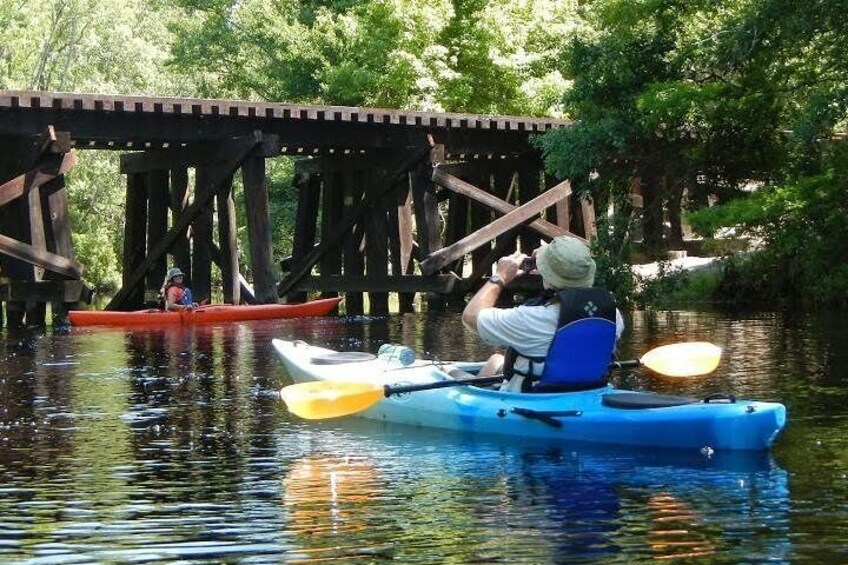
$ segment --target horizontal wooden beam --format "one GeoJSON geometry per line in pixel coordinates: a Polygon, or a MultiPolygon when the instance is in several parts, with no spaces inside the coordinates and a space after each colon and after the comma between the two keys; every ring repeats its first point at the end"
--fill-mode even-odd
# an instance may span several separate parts
{"type": "MultiPolygon", "coordinates": [[[[483,190],[444,171],[440,167],[436,167],[433,172],[432,179],[435,183],[453,192],[467,197],[501,214],[506,214],[515,211],[517,207],[483,190]]],[[[551,239],[558,236],[567,235],[580,239],[580,238],[566,229],[542,219],[536,219],[527,226],[540,234],[551,239]]],[[[564,193],[566,198],[571,194],[570,183],[564,193]]],[[[560,184],[568,183],[567,180],[560,184]]]]}
{"type": "Polygon", "coordinates": [[[461,279],[453,273],[427,276],[402,275],[382,277],[332,275],[303,277],[298,283],[294,285],[293,290],[298,291],[347,292],[401,292],[405,293],[420,292],[450,293],[461,279]]]}
{"type": "MultiPolygon", "coordinates": [[[[199,147],[178,147],[163,149],[154,149],[141,152],[127,153],[120,156],[120,173],[125,174],[140,173],[158,170],[164,170],[181,169],[193,167],[205,167],[212,166],[226,160],[226,156],[221,155],[217,146],[209,146],[199,147]]],[[[279,137],[275,135],[264,135],[258,150],[263,157],[270,157],[279,155],[281,150],[279,137]]]]}
{"type": "Polygon", "coordinates": [[[564,198],[571,191],[569,183],[565,181],[471,234],[461,239],[455,243],[432,253],[420,263],[421,272],[426,275],[432,274],[450,263],[455,261],[508,231],[526,222],[535,215],[564,198]]]}
{"type": "Polygon", "coordinates": [[[35,168],[0,185],[0,207],[22,196],[32,190],[54,179],[70,170],[76,163],[76,153],[72,151],[66,154],[52,155],[45,156],[35,168]]]}
{"type": "Polygon", "coordinates": [[[17,259],[59,274],[71,279],[81,279],[82,267],[77,261],[46,251],[38,249],[31,245],[0,234],[0,253],[5,254],[17,259]]]}
{"type": "Polygon", "coordinates": [[[56,280],[44,281],[19,281],[11,280],[4,284],[0,285],[0,301],[17,301],[24,302],[28,301],[41,302],[64,302],[68,303],[77,302],[90,302],[93,291],[80,280],[70,280],[60,281],[56,280]]]}

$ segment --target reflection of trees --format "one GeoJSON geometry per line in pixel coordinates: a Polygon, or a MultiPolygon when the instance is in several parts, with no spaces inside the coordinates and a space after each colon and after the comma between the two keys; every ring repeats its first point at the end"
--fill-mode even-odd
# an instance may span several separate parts
{"type": "Polygon", "coordinates": [[[70,517],[84,515],[87,522],[113,520],[128,497],[125,480],[114,471],[130,464],[127,431],[117,418],[126,408],[126,381],[115,374],[116,358],[112,353],[121,340],[113,334],[100,335],[95,339],[87,335],[21,335],[3,343],[2,434],[0,445],[0,479],[8,492],[0,499],[0,514],[13,519],[34,537],[52,535],[70,517]]]}

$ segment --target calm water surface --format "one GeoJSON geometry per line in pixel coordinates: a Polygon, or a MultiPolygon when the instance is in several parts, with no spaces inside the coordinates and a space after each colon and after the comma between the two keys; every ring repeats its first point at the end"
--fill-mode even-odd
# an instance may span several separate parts
{"type": "Polygon", "coordinates": [[[428,357],[443,359],[483,358],[488,348],[460,328],[458,314],[303,319],[160,331],[76,328],[66,332],[0,334],[0,562],[44,564],[107,563],[627,563],[663,560],[711,563],[846,563],[848,552],[848,315],[831,313],[794,319],[774,314],[740,315],[684,312],[637,313],[629,320],[622,357],[637,357],[655,345],[684,340],[707,340],[725,347],[725,356],[715,375],[682,381],[637,374],[616,375],[619,386],[700,396],[719,391],[786,403],[790,423],[771,455],[749,456],[644,450],[607,450],[428,431],[356,420],[305,422],[290,416],[272,393],[291,381],[270,349],[271,337],[298,339],[346,351],[375,350],[383,342],[403,342],[428,357]]]}

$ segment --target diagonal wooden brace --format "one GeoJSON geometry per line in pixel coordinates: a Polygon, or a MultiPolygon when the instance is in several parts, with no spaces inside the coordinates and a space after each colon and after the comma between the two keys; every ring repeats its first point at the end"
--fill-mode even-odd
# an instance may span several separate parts
{"type": "Polygon", "coordinates": [[[65,154],[50,155],[41,160],[37,167],[0,185],[0,207],[20,197],[34,189],[64,174],[76,164],[76,153],[72,151],[65,154]]]}
{"type": "Polygon", "coordinates": [[[431,275],[450,263],[471,252],[513,228],[520,225],[539,213],[543,210],[559,201],[571,192],[570,186],[567,180],[556,186],[480,229],[449,246],[430,254],[420,265],[421,270],[424,275],[431,275]]]}
{"type": "Polygon", "coordinates": [[[59,274],[71,279],[80,279],[82,272],[82,266],[74,260],[40,249],[7,236],[0,234],[0,252],[17,259],[59,274]]]}

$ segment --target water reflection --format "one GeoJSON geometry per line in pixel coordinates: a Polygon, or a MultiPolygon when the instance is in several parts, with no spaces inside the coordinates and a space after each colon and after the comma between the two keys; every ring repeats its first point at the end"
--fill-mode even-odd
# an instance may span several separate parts
{"type": "Polygon", "coordinates": [[[462,329],[456,315],[320,318],[146,331],[138,329],[71,328],[67,333],[0,333],[0,563],[132,562],[254,563],[307,561],[361,563],[391,561],[401,563],[546,563],[614,561],[838,562],[843,560],[848,520],[848,353],[842,346],[848,337],[848,317],[836,313],[798,319],[775,315],[723,315],[689,312],[656,312],[632,316],[622,347],[622,358],[635,358],[656,345],[686,340],[712,341],[726,350],[717,372],[705,378],[671,381],[645,372],[615,375],[619,384],[663,392],[698,395],[726,391],[742,396],[785,401],[789,409],[789,426],[771,458],[632,451],[588,451],[565,446],[475,437],[349,420],[305,423],[290,416],[271,393],[290,381],[270,348],[270,338],[301,339],[334,349],[375,351],[384,342],[406,343],[424,356],[440,359],[482,359],[490,349],[462,329]]]}
{"type": "Polygon", "coordinates": [[[552,444],[531,446],[504,440],[492,441],[465,435],[352,420],[301,427],[298,442],[281,448],[292,455],[285,478],[283,500],[291,518],[307,527],[297,530],[300,545],[314,553],[329,548],[336,540],[357,541],[356,548],[372,547],[375,531],[383,532],[379,540],[394,540],[393,556],[400,562],[478,562],[555,563],[560,562],[690,558],[737,551],[738,538],[767,521],[770,525],[768,557],[779,560],[788,554],[788,476],[768,455],[738,454],[716,459],[694,454],[613,449],[576,451],[552,444]]]}

